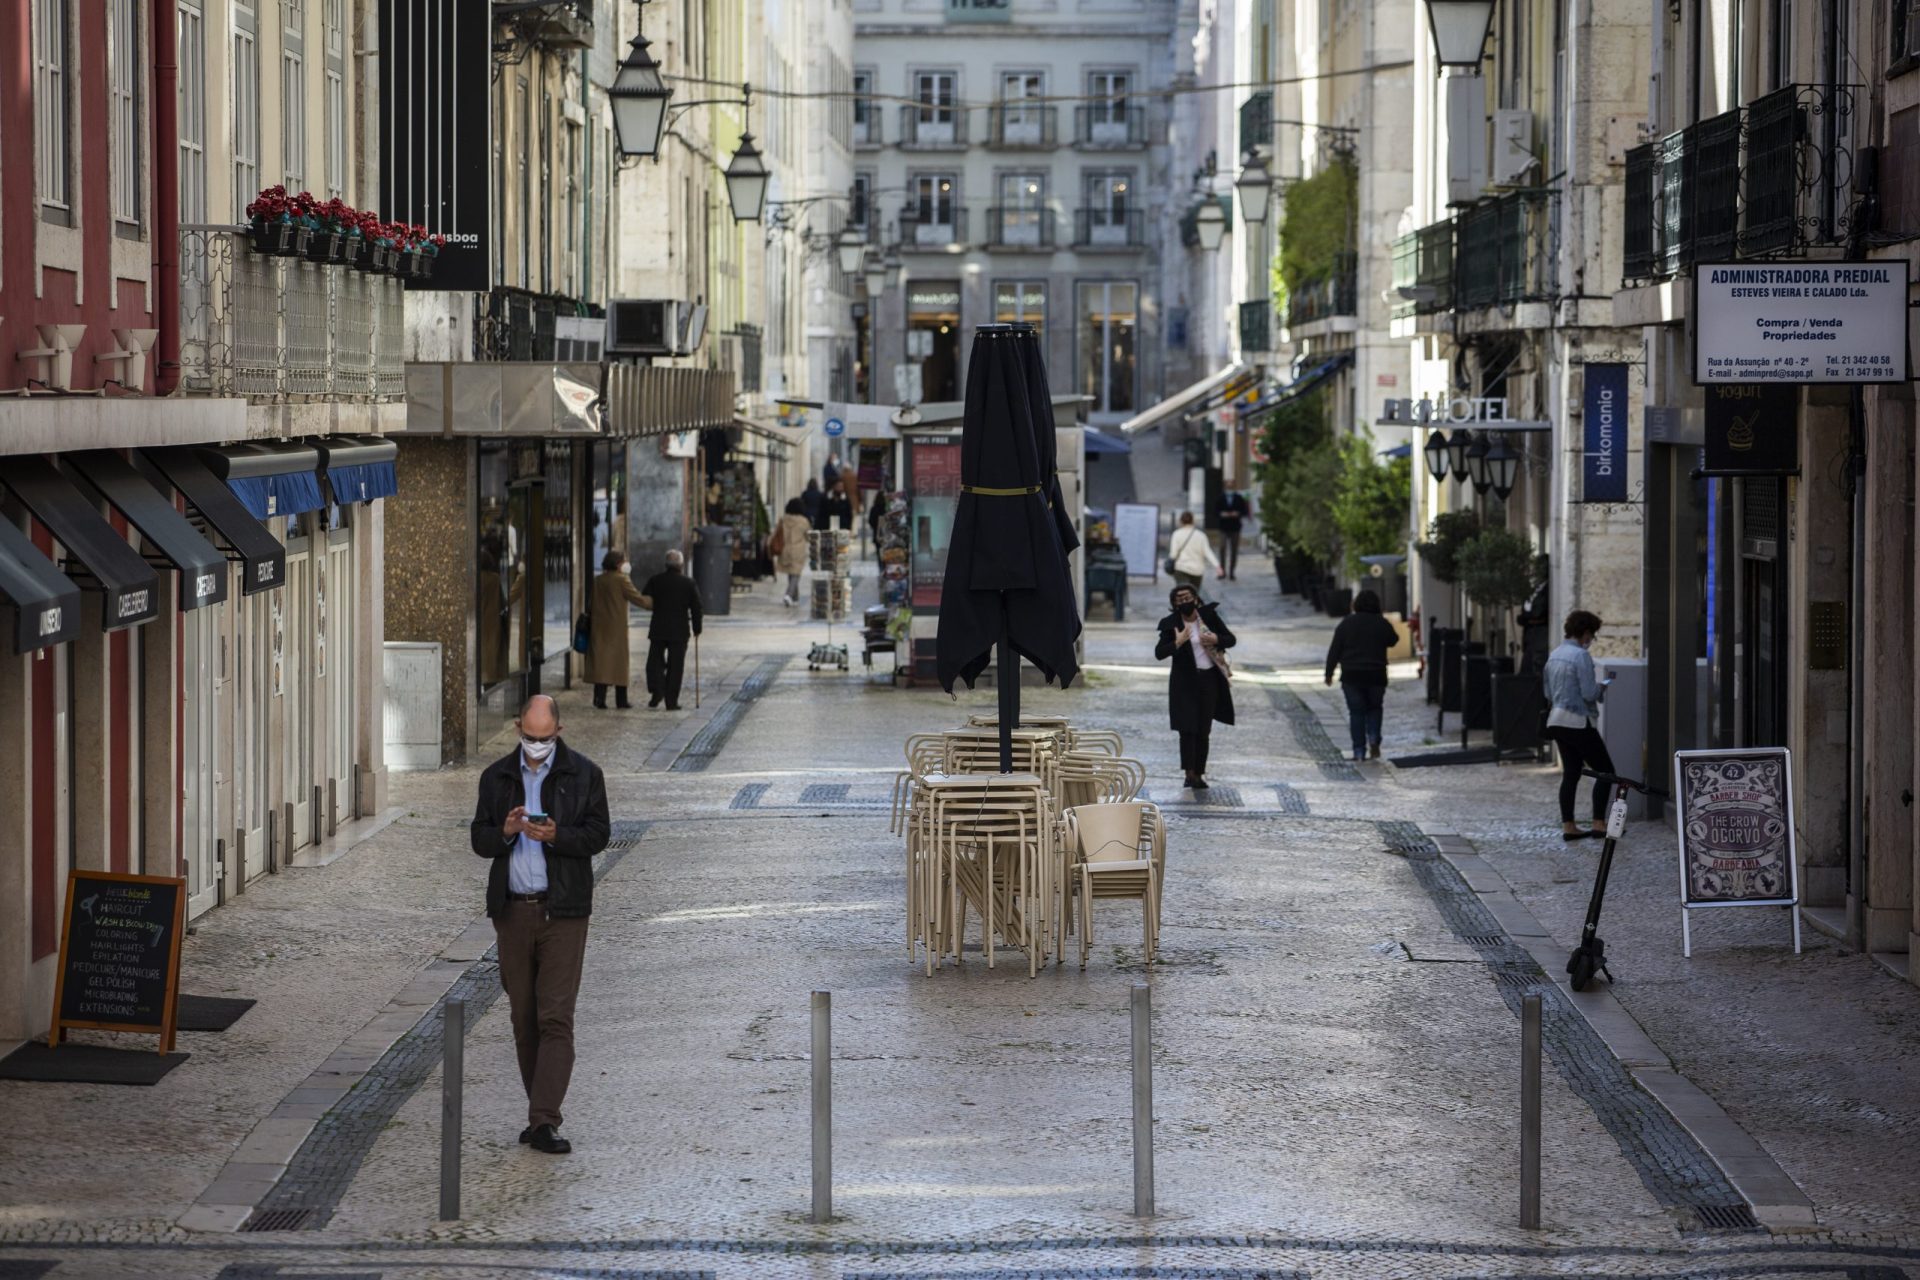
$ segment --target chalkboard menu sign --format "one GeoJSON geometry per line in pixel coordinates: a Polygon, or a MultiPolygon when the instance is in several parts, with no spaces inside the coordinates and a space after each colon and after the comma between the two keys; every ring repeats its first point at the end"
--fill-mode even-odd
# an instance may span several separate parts
{"type": "MultiPolygon", "coordinates": [[[[1690,910],[1738,906],[1797,906],[1798,894],[1791,784],[1791,754],[1784,747],[1676,752],[1674,769],[1683,916],[1683,951],[1690,956],[1690,910]]],[[[1798,913],[1794,910],[1794,948],[1800,950],[1798,913]]]]}
{"type": "Polygon", "coordinates": [[[161,1037],[160,1053],[173,1049],[186,890],[185,879],[75,870],[69,875],[49,1046],[59,1045],[63,1027],[154,1033],[161,1037]]]}

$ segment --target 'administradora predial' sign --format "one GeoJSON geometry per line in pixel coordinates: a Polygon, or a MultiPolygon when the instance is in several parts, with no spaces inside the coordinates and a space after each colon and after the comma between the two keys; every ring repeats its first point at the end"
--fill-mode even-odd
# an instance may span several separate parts
{"type": "Polygon", "coordinates": [[[1695,382],[1704,383],[1864,384],[1908,381],[1908,263],[1890,260],[1870,262],[1816,262],[1794,261],[1705,264],[1695,268],[1695,382]]]}
{"type": "MultiPolygon", "coordinates": [[[[1794,906],[1798,899],[1791,784],[1791,753],[1783,747],[1675,752],[1674,773],[1683,916],[1683,954],[1691,955],[1689,912],[1695,909],[1738,906],[1794,906]]],[[[1797,911],[1793,927],[1795,952],[1801,948],[1797,911]]]]}
{"type": "Polygon", "coordinates": [[[68,880],[49,1045],[58,1046],[63,1028],[84,1028],[158,1034],[162,1054],[173,1049],[186,888],[185,879],[75,870],[68,880]]]}

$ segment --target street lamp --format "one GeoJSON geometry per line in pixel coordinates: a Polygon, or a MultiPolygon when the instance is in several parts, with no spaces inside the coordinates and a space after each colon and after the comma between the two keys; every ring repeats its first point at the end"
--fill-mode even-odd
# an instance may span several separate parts
{"type": "Polygon", "coordinates": [[[1273,182],[1264,162],[1256,152],[1249,152],[1242,170],[1235,184],[1239,193],[1243,215],[1249,224],[1265,223],[1268,215],[1273,182]]]}
{"type": "Polygon", "coordinates": [[[886,270],[880,254],[876,248],[865,252],[864,282],[867,295],[870,299],[879,297],[886,283],[886,270]]]}
{"type": "Polygon", "coordinates": [[[619,149],[625,158],[651,157],[658,153],[664,131],[667,109],[673,90],[664,84],[659,65],[649,54],[649,40],[637,32],[608,92],[612,107],[619,149]]]}
{"type": "Polygon", "coordinates": [[[1457,481],[1465,481],[1468,477],[1467,452],[1474,440],[1474,434],[1471,430],[1461,429],[1454,432],[1448,441],[1447,448],[1452,478],[1457,481]]]}
{"type": "Polygon", "coordinates": [[[1490,433],[1482,432],[1476,435],[1466,454],[1466,459],[1468,474],[1476,493],[1483,493],[1490,487],[1491,479],[1489,472],[1488,458],[1491,452],[1490,433]]]}
{"type": "Polygon", "coordinates": [[[889,289],[896,287],[899,283],[902,267],[902,263],[897,243],[888,247],[883,260],[883,264],[885,275],[885,287],[889,289]]]}
{"type": "Polygon", "coordinates": [[[841,232],[835,243],[841,272],[847,275],[853,275],[861,272],[865,256],[865,241],[859,232],[850,227],[841,232]]]}
{"type": "Polygon", "coordinates": [[[1434,481],[1442,482],[1447,478],[1449,467],[1449,446],[1447,438],[1443,432],[1435,429],[1430,435],[1422,450],[1427,468],[1434,481]]]}
{"type": "Polygon", "coordinates": [[[742,133],[738,149],[724,173],[735,222],[759,221],[764,207],[769,178],[769,171],[750,133],[742,133]]]}
{"type": "Polygon", "coordinates": [[[1220,207],[1218,200],[1209,194],[1195,215],[1195,227],[1201,247],[1208,251],[1218,251],[1228,228],[1226,216],[1220,207]]]}
{"type": "Polygon", "coordinates": [[[1425,0],[1438,64],[1443,67],[1478,68],[1481,64],[1495,4],[1493,0],[1425,0]]]}
{"type": "Polygon", "coordinates": [[[1521,455],[1512,448],[1504,433],[1496,436],[1493,444],[1485,459],[1485,465],[1489,481],[1495,493],[1504,501],[1509,497],[1515,484],[1521,455]]]}

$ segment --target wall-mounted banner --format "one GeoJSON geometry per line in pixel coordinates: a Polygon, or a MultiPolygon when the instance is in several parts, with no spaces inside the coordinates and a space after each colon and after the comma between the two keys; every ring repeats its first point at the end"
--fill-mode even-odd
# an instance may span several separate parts
{"type": "Polygon", "coordinates": [[[1757,385],[1710,385],[1705,390],[1704,474],[1781,475],[1794,473],[1798,468],[1797,437],[1798,392],[1790,385],[1765,384],[1757,385]]]}
{"type": "MultiPolygon", "coordinates": [[[[1691,955],[1690,911],[1699,909],[1739,906],[1796,906],[1798,897],[1791,784],[1791,754],[1785,747],[1675,752],[1674,787],[1679,845],[1684,955],[1691,955]]],[[[1802,948],[1798,912],[1791,910],[1794,952],[1802,948]]]]}
{"type": "Polygon", "coordinates": [[[380,53],[379,210],[382,215],[447,238],[428,280],[408,279],[407,288],[480,292],[493,288],[491,159],[494,136],[492,78],[499,72],[492,57],[495,17],[488,5],[434,0],[380,0],[376,46],[380,53]]]}
{"type": "Polygon", "coordinates": [[[1904,259],[1857,263],[1790,261],[1698,265],[1694,280],[1695,380],[1699,384],[1775,382],[1801,384],[1854,384],[1904,382],[1910,378],[1908,336],[1909,265],[1904,259]]]}
{"type": "Polygon", "coordinates": [[[1582,500],[1589,503],[1626,501],[1628,497],[1627,475],[1628,413],[1627,365],[1619,363],[1589,363],[1584,366],[1583,422],[1584,434],[1582,500]]]}

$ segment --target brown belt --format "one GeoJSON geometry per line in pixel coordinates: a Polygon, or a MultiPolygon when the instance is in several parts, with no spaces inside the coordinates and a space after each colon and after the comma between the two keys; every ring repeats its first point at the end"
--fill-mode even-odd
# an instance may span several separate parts
{"type": "Polygon", "coordinates": [[[545,902],[548,898],[548,892],[543,892],[527,894],[515,893],[509,893],[507,896],[510,901],[533,902],[545,902]]]}

